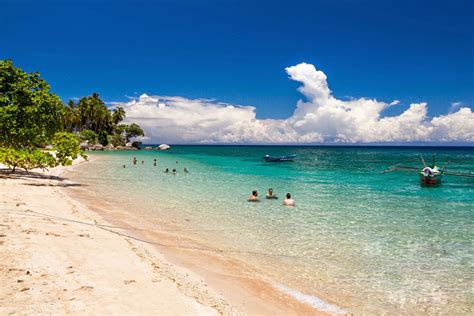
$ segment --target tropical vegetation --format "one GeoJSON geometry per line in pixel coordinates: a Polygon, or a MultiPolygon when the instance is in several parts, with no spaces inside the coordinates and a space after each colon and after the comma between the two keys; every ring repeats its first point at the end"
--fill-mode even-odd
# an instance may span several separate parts
{"type": "Polygon", "coordinates": [[[80,148],[80,141],[87,141],[91,144],[99,143],[103,145],[110,143],[116,146],[123,145],[132,138],[138,136],[144,136],[143,130],[136,124],[119,124],[125,119],[125,110],[119,107],[111,110],[106,106],[97,93],[82,98],[76,103],[72,100],[65,106],[59,97],[50,91],[50,85],[36,73],[28,73],[15,66],[11,60],[0,60],[0,162],[10,167],[13,171],[17,168],[22,168],[27,171],[34,168],[46,169],[60,165],[68,165],[80,155],[85,157],[84,153],[80,148]],[[44,149],[50,146],[50,150],[44,149]]]}
{"type": "Polygon", "coordinates": [[[62,119],[62,128],[66,131],[80,134],[81,140],[86,141],[90,144],[97,144],[106,145],[111,142],[114,146],[124,145],[129,142],[131,138],[139,136],[144,136],[144,132],[136,123],[128,124],[118,124],[123,121],[125,117],[125,110],[121,107],[117,107],[112,110],[108,108],[97,93],[93,93],[91,96],[83,97],[76,103],[72,100],[66,105],[62,119]]]}

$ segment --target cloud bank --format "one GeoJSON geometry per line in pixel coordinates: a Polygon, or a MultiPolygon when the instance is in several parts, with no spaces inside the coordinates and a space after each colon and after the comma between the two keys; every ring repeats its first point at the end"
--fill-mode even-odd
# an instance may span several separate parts
{"type": "Polygon", "coordinates": [[[302,83],[298,90],[305,98],[298,101],[292,116],[283,120],[257,119],[255,107],[234,105],[206,99],[189,99],[181,97],[151,96],[144,94],[137,99],[122,103],[114,102],[115,106],[124,106],[128,122],[135,122],[141,125],[145,131],[148,143],[229,143],[238,144],[243,143],[262,144],[279,143],[283,144],[296,143],[345,143],[350,144],[359,143],[422,142],[449,142],[474,143],[474,114],[470,108],[456,105],[448,114],[430,118],[428,114],[427,103],[412,103],[401,115],[382,117],[383,111],[390,107],[399,105],[399,101],[395,100],[389,103],[364,98],[349,100],[340,100],[334,97],[328,86],[326,74],[310,64],[302,63],[285,69],[290,79],[302,83]]]}

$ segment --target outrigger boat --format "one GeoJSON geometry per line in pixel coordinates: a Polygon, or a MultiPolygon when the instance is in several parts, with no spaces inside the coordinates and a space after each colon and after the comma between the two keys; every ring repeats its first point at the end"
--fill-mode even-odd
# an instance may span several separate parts
{"type": "Polygon", "coordinates": [[[267,155],[266,155],[262,158],[267,162],[287,162],[292,161],[295,159],[296,155],[290,155],[286,156],[274,157],[267,155]]]}
{"type": "Polygon", "coordinates": [[[435,154],[433,157],[431,166],[427,165],[423,157],[421,155],[421,159],[423,166],[423,168],[408,166],[403,166],[399,164],[392,166],[381,172],[381,174],[394,171],[399,171],[418,172],[420,180],[420,184],[425,185],[436,185],[440,183],[444,175],[456,176],[469,177],[474,178],[474,172],[452,172],[446,170],[448,163],[441,167],[437,166],[435,162],[435,154]]]}

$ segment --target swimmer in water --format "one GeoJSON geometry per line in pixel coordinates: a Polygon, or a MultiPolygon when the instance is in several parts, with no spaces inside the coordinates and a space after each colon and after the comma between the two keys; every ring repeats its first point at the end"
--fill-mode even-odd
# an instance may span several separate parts
{"type": "Polygon", "coordinates": [[[142,166],[144,164],[144,160],[142,160],[141,164],[142,162],[142,166]]]}
{"type": "Polygon", "coordinates": [[[184,171],[184,173],[189,173],[189,172],[185,166],[184,171]]]}
{"type": "Polygon", "coordinates": [[[169,168],[166,168],[164,172],[165,173],[169,173],[169,168]]]}
{"type": "Polygon", "coordinates": [[[277,196],[273,194],[273,190],[274,189],[270,188],[269,187],[268,192],[266,196],[267,199],[278,199],[278,197],[277,196]]]}
{"type": "Polygon", "coordinates": [[[258,198],[258,192],[257,190],[253,190],[251,195],[248,199],[248,202],[255,202],[259,201],[258,198]]]}
{"type": "Polygon", "coordinates": [[[173,169],[172,173],[173,171],[173,174],[176,174],[177,170],[176,172],[176,169],[173,169]]]}
{"type": "Polygon", "coordinates": [[[295,206],[295,202],[292,198],[290,193],[288,193],[286,194],[286,198],[283,202],[283,205],[286,206],[295,206]]]}
{"type": "Polygon", "coordinates": [[[126,166],[127,165],[123,164],[123,168],[126,168],[126,166]]]}

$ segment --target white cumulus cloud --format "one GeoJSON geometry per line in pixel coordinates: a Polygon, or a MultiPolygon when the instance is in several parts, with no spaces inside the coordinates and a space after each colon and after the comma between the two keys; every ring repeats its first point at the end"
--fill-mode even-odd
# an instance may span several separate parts
{"type": "Polygon", "coordinates": [[[150,96],[144,94],[137,98],[124,103],[113,102],[114,106],[124,106],[128,122],[136,122],[142,126],[147,136],[147,142],[156,143],[166,142],[171,143],[361,143],[384,142],[474,142],[474,114],[470,108],[457,106],[456,110],[441,116],[429,118],[427,103],[413,103],[402,114],[395,116],[382,116],[382,112],[392,106],[400,105],[397,99],[388,103],[366,98],[343,100],[335,98],[329,88],[326,75],[311,64],[303,63],[285,69],[291,79],[302,83],[298,90],[305,98],[297,102],[293,115],[285,119],[278,120],[268,119],[256,119],[256,107],[234,105],[207,99],[190,99],[182,97],[150,96]]]}

